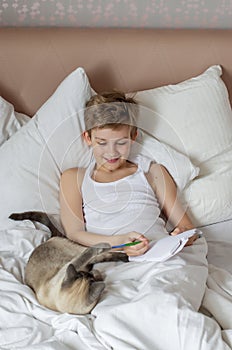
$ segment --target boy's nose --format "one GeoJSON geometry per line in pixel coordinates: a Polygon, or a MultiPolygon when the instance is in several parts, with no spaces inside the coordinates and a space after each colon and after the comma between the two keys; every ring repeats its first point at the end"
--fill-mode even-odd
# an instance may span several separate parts
{"type": "Polygon", "coordinates": [[[115,144],[113,143],[111,144],[109,144],[108,152],[111,156],[117,154],[117,149],[115,144]]]}

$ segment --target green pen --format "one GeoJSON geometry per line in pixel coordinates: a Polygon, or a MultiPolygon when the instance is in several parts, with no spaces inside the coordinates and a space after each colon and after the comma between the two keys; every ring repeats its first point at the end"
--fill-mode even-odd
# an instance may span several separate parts
{"type": "Polygon", "coordinates": [[[134,241],[132,242],[119,245],[112,246],[111,248],[113,249],[125,247],[137,245],[138,244],[142,242],[140,241],[134,241]]]}

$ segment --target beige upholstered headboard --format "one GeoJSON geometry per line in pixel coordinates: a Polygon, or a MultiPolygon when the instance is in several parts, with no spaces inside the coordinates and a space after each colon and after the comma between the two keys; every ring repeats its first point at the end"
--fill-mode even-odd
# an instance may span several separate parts
{"type": "Polygon", "coordinates": [[[172,83],[176,83],[199,74],[212,64],[221,64],[224,72],[223,77],[232,99],[232,30],[170,30],[144,29],[107,29],[49,28],[1,28],[0,33],[0,95],[12,103],[18,111],[32,115],[52,93],[65,76],[80,65],[86,70],[93,88],[99,92],[115,88],[125,91],[133,91],[150,88],[172,83]]]}

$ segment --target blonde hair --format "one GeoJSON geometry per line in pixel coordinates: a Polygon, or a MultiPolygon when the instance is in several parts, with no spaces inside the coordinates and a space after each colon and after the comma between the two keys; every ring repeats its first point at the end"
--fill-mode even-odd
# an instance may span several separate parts
{"type": "Polygon", "coordinates": [[[136,120],[135,115],[135,107],[137,104],[134,99],[130,97],[126,97],[124,93],[120,92],[104,92],[104,93],[95,95],[91,97],[89,101],[86,103],[86,107],[84,115],[85,117],[85,128],[91,138],[91,130],[95,128],[99,128],[101,129],[109,127],[113,129],[119,128],[123,125],[127,125],[131,126],[131,137],[133,137],[137,132],[136,120]]]}

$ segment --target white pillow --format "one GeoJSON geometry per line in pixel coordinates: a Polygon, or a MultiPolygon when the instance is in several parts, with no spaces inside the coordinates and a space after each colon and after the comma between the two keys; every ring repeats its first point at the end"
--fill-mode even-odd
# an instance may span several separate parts
{"type": "Polygon", "coordinates": [[[183,193],[182,199],[185,206],[189,206],[188,213],[196,225],[204,225],[232,218],[232,123],[232,113],[227,90],[221,78],[222,70],[218,64],[206,70],[203,74],[175,85],[171,85],[139,92],[135,94],[135,99],[143,106],[140,117],[145,130],[162,141],[167,143],[178,151],[187,155],[200,170],[199,176],[190,183],[183,193]]]}
{"type": "Polygon", "coordinates": [[[29,119],[31,118],[24,114],[16,112],[14,109],[13,105],[0,96],[0,145],[1,145],[7,140],[28,121],[31,120],[29,119]]]}
{"type": "Polygon", "coordinates": [[[15,112],[15,116],[17,120],[19,123],[20,127],[24,126],[24,125],[32,118],[27,115],[19,112],[15,112]]]}
{"type": "MultiPolygon", "coordinates": [[[[52,214],[59,214],[59,184],[61,172],[68,168],[75,167],[86,167],[90,161],[92,153],[84,142],[82,136],[84,128],[84,118],[83,111],[86,102],[93,94],[87,76],[82,68],[78,68],[62,82],[54,93],[38,111],[32,119],[6,143],[0,149],[0,160],[1,164],[11,163],[9,167],[1,167],[0,174],[0,196],[1,200],[0,221],[6,220],[10,213],[28,210],[42,210],[52,214]]],[[[156,145],[156,153],[167,165],[169,171],[180,186],[184,186],[197,174],[197,169],[193,167],[187,157],[180,154],[157,141],[154,141],[156,145]],[[180,178],[176,171],[182,164],[186,165],[186,170],[180,178]]],[[[146,153],[146,147],[141,146],[142,151],[146,153]]]]}
{"type": "Polygon", "coordinates": [[[7,225],[10,222],[7,219],[10,213],[28,210],[41,210],[57,214],[59,213],[59,187],[60,175],[63,168],[75,166],[86,166],[91,156],[88,151],[84,153],[85,146],[81,138],[79,137],[80,131],[78,114],[82,112],[86,102],[91,96],[91,88],[87,76],[82,68],[78,68],[73,72],[62,82],[54,93],[27,124],[11,137],[9,141],[3,144],[0,148],[0,161],[1,165],[0,172],[0,196],[1,200],[0,221],[7,225]],[[65,153],[70,149],[71,155],[65,153]]]}
{"type": "MultiPolygon", "coordinates": [[[[161,142],[157,139],[146,132],[140,129],[138,133],[137,142],[133,144],[132,149],[132,154],[142,154],[149,158],[149,159],[154,160],[158,163],[163,165],[167,169],[174,180],[179,190],[182,191],[199,173],[199,168],[193,164],[187,156],[177,151],[173,148],[164,142],[161,142]]],[[[139,121],[142,122],[143,118],[139,121]]],[[[141,128],[142,124],[139,123],[141,128]]],[[[144,113],[142,116],[144,117],[144,113]]]]}

